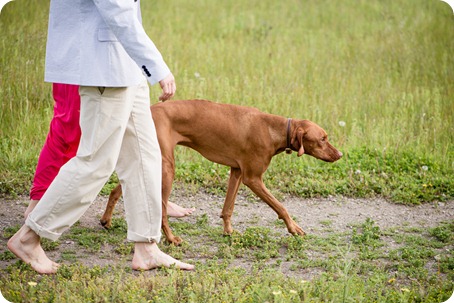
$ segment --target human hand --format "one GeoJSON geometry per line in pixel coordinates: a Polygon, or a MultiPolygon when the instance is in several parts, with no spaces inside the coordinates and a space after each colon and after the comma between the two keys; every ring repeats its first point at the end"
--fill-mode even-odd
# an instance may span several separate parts
{"type": "Polygon", "coordinates": [[[159,98],[160,101],[165,101],[169,99],[174,96],[176,90],[176,86],[175,79],[172,73],[170,73],[170,74],[160,81],[159,80],[160,87],[161,85],[162,92],[161,96],[159,98]]]}

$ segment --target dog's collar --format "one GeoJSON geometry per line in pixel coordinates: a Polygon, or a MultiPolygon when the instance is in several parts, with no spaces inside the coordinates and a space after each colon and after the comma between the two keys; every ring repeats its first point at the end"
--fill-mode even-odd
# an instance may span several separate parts
{"type": "Polygon", "coordinates": [[[292,153],[291,144],[291,138],[290,134],[291,120],[293,119],[289,118],[288,117],[287,124],[287,146],[285,150],[287,154],[291,154],[292,153]]]}

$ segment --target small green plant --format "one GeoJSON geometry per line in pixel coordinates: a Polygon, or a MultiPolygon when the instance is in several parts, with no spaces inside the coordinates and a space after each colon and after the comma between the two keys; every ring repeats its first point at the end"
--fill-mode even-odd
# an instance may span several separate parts
{"type": "Polygon", "coordinates": [[[53,241],[43,238],[41,238],[41,244],[42,248],[46,251],[50,251],[55,250],[60,246],[60,241],[53,241]]]}
{"type": "Polygon", "coordinates": [[[202,214],[201,216],[197,218],[196,224],[198,228],[204,228],[208,226],[208,218],[207,214],[202,214]]]}
{"type": "Polygon", "coordinates": [[[440,241],[445,243],[452,242],[454,241],[454,222],[447,222],[429,230],[430,234],[440,241]]]}
{"type": "Polygon", "coordinates": [[[126,256],[130,255],[133,251],[134,244],[132,243],[121,243],[117,245],[115,249],[115,252],[121,255],[126,256]]]}
{"type": "Polygon", "coordinates": [[[379,257],[379,253],[377,252],[377,248],[383,245],[380,239],[381,232],[379,227],[375,223],[371,218],[367,218],[363,224],[361,224],[359,228],[355,227],[352,231],[352,243],[357,245],[360,247],[361,255],[361,259],[374,259],[379,257]]]}
{"type": "Polygon", "coordinates": [[[3,251],[5,252],[0,253],[0,260],[3,261],[11,260],[15,258],[15,256],[12,252],[8,251],[3,251]]]}
{"type": "Polygon", "coordinates": [[[236,250],[244,251],[246,249],[250,249],[254,250],[254,254],[257,259],[264,259],[273,258],[279,255],[278,246],[278,242],[273,236],[272,232],[269,228],[257,227],[248,227],[243,234],[234,233],[230,238],[231,243],[232,247],[236,250]]]}
{"type": "Polygon", "coordinates": [[[6,238],[11,238],[21,227],[20,225],[16,225],[14,226],[6,227],[3,231],[3,237],[6,238]]]}
{"type": "Polygon", "coordinates": [[[287,257],[288,259],[295,258],[306,258],[305,250],[307,249],[307,242],[305,238],[300,236],[289,236],[283,238],[283,245],[287,245],[287,257]]]}
{"type": "Polygon", "coordinates": [[[66,250],[61,253],[61,259],[65,261],[71,262],[72,263],[76,262],[78,258],[77,253],[75,250],[66,250]]]}
{"type": "Polygon", "coordinates": [[[352,242],[355,244],[371,245],[375,245],[380,238],[380,229],[371,218],[367,218],[363,224],[358,228],[353,228],[352,235],[352,242]]]}

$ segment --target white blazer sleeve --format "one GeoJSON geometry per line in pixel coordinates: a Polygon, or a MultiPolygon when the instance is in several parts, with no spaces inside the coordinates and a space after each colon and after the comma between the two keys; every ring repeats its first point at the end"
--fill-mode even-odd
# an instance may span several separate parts
{"type": "Polygon", "coordinates": [[[140,8],[136,2],[138,0],[94,0],[94,3],[104,21],[128,54],[136,63],[143,72],[150,84],[155,84],[170,74],[170,70],[163,59],[161,54],[155,45],[146,33],[139,19],[138,11],[140,8]]]}

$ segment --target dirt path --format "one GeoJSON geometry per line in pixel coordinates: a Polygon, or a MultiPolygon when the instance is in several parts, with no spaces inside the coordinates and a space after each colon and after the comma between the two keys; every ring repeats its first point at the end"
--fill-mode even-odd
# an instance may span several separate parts
{"type": "MultiPolygon", "coordinates": [[[[292,197],[285,197],[281,200],[292,216],[307,233],[316,234],[326,233],[326,226],[337,232],[346,231],[356,224],[364,222],[366,218],[370,218],[382,229],[393,227],[422,227],[427,228],[435,226],[442,221],[454,220],[454,201],[421,204],[417,206],[407,206],[391,203],[379,198],[371,199],[353,199],[341,197],[335,197],[324,199],[304,199],[292,197]]],[[[282,226],[276,227],[277,216],[265,203],[243,194],[238,197],[233,218],[233,228],[243,232],[248,226],[271,226],[276,230],[286,234],[286,228],[282,226]]],[[[180,190],[173,193],[171,201],[187,207],[195,207],[196,211],[192,216],[180,219],[189,222],[196,222],[197,218],[204,214],[208,216],[208,224],[215,226],[222,226],[222,221],[219,216],[223,203],[223,197],[200,192],[195,194],[185,192],[180,190]]],[[[28,202],[27,197],[21,197],[13,200],[0,200],[0,254],[6,251],[6,239],[3,235],[4,230],[9,227],[23,224],[23,213],[28,202]]],[[[80,220],[81,225],[100,229],[99,219],[103,212],[107,201],[107,197],[98,197],[95,202],[80,220]]],[[[80,260],[89,264],[104,264],[105,260],[96,260],[96,254],[93,260],[80,260]]],[[[4,268],[16,260],[0,261],[0,268],[4,268]]],[[[115,212],[119,213],[123,212],[123,203],[119,203],[115,212]]]]}

